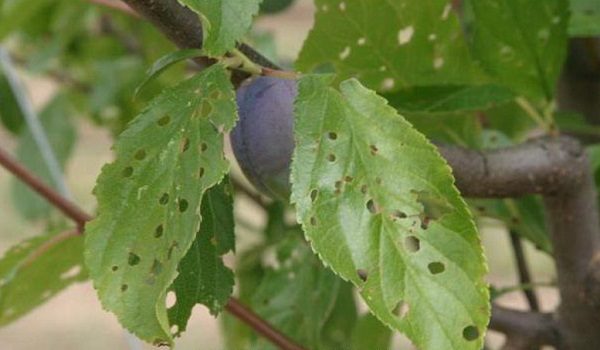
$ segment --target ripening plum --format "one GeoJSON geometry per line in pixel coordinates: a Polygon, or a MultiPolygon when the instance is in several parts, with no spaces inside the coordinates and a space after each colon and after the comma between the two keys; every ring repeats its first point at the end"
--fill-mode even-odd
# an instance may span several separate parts
{"type": "Polygon", "coordinates": [[[297,92],[296,81],[269,77],[257,77],[248,83],[241,86],[237,92],[237,101],[239,112],[239,121],[232,131],[231,136],[231,142],[234,154],[242,170],[251,183],[263,193],[273,198],[288,200],[290,189],[289,179],[291,159],[294,147],[293,126],[294,122],[293,105],[297,92]]]}

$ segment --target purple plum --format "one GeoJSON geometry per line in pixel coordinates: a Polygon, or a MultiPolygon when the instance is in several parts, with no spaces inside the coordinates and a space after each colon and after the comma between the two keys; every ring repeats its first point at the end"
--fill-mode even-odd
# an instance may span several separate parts
{"type": "Polygon", "coordinates": [[[289,199],[290,187],[289,179],[291,159],[294,147],[293,127],[294,123],[293,105],[297,92],[297,81],[268,77],[257,77],[239,88],[237,92],[237,101],[239,112],[239,121],[232,131],[231,136],[231,142],[234,154],[242,170],[250,182],[261,192],[273,198],[285,200],[289,199]]]}

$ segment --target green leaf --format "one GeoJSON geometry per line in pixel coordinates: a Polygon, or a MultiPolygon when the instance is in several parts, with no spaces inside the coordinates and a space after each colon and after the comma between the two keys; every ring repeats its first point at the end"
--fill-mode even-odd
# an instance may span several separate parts
{"type": "Polygon", "coordinates": [[[200,227],[201,218],[200,207],[203,193],[222,179],[229,166],[223,155],[223,133],[232,129],[236,119],[236,108],[233,88],[223,65],[217,64],[159,95],[142,114],[137,117],[119,137],[115,146],[116,160],[102,169],[95,191],[99,206],[97,218],[86,226],[85,259],[103,306],[117,315],[123,326],[142,339],[157,344],[171,344],[172,340],[165,302],[167,290],[177,276],[177,266],[192,244],[200,227]]]}
{"type": "Polygon", "coordinates": [[[364,314],[359,319],[352,333],[352,345],[351,349],[390,349],[392,332],[380,322],[377,318],[370,314],[364,314]]]}
{"type": "MultiPolygon", "coordinates": [[[[48,138],[49,143],[61,166],[64,167],[73,149],[76,139],[76,131],[70,119],[73,111],[65,95],[59,95],[47,104],[40,114],[40,121],[48,138]]],[[[18,211],[26,218],[30,220],[42,219],[48,217],[52,211],[52,206],[26,185],[15,179],[12,186],[11,191],[13,202],[18,211]]],[[[16,152],[17,159],[46,183],[54,187],[57,185],[52,178],[50,171],[35,140],[29,129],[25,129],[21,136],[16,152]]]]}
{"type": "Polygon", "coordinates": [[[596,0],[570,0],[571,17],[568,30],[570,36],[575,37],[583,37],[600,36],[600,2],[596,0]]]}
{"type": "Polygon", "coordinates": [[[233,290],[234,280],[233,273],[223,264],[222,255],[234,249],[234,230],[233,201],[229,181],[225,180],[224,182],[208,190],[202,200],[201,210],[202,222],[195,240],[185,256],[181,261],[178,268],[179,274],[173,284],[172,288],[176,297],[176,303],[168,311],[171,326],[177,324],[177,334],[182,333],[185,329],[193,307],[198,303],[206,305],[212,314],[217,315],[227,302],[233,290]]]}
{"type": "Polygon", "coordinates": [[[48,5],[54,2],[53,0],[29,0],[25,1],[12,1],[10,5],[4,4],[4,8],[0,14],[0,42],[12,31],[19,28],[42,10],[48,5]]]}
{"type": "Polygon", "coordinates": [[[510,102],[516,97],[511,91],[503,87],[492,85],[481,85],[473,86],[466,85],[462,86],[439,86],[417,87],[383,95],[388,100],[390,104],[398,109],[400,113],[404,113],[424,115],[438,115],[454,113],[462,113],[486,110],[490,108],[510,102]]]}
{"type": "Polygon", "coordinates": [[[146,76],[142,82],[137,86],[134,93],[134,97],[138,95],[141,90],[151,81],[171,66],[181,61],[200,56],[203,50],[197,49],[184,49],[169,53],[155,61],[151,68],[146,72],[146,76]]]}
{"type": "Polygon", "coordinates": [[[474,16],[473,26],[474,30],[473,51],[483,66],[494,78],[496,82],[511,88],[516,92],[536,101],[543,99],[551,100],[554,93],[556,82],[566,53],[568,12],[566,0],[549,0],[541,1],[519,0],[474,0],[469,2],[473,10],[474,16]]]}
{"type": "MultiPolygon", "coordinates": [[[[252,297],[251,305],[256,312],[271,323],[277,325],[278,329],[298,342],[310,348],[318,348],[320,343],[321,331],[331,312],[335,303],[341,281],[329,270],[324,268],[309,248],[296,238],[285,240],[278,248],[281,266],[267,269],[263,279],[252,297]]],[[[262,341],[263,345],[257,348],[265,349],[273,347],[262,341]]]]}
{"type": "Polygon", "coordinates": [[[292,202],[296,204],[298,218],[313,248],[327,265],[337,273],[357,286],[370,309],[380,320],[392,328],[403,332],[421,349],[481,349],[489,315],[489,296],[484,276],[487,271],[479,238],[467,207],[454,186],[451,170],[433,146],[380,97],[353,79],[342,82],[340,92],[328,86],[332,77],[309,75],[300,80],[296,109],[295,131],[297,142],[292,165],[292,202]]]}
{"type": "Polygon", "coordinates": [[[83,237],[72,232],[66,232],[61,234],[49,234],[32,238],[24,241],[8,250],[0,261],[0,325],[5,325],[23,316],[43,303],[73,283],[87,280],[87,274],[83,266],[83,237]]]}
{"type": "Polygon", "coordinates": [[[340,80],[356,76],[370,88],[382,91],[394,90],[411,86],[438,85],[452,84],[457,85],[479,82],[483,77],[473,64],[457,18],[447,0],[412,1],[408,0],[361,0],[353,1],[317,0],[315,24],[304,44],[297,63],[297,68],[305,73],[329,66],[334,66],[340,80]]]}
{"type": "Polygon", "coordinates": [[[0,70],[0,120],[7,130],[17,135],[22,128],[24,121],[24,117],[21,109],[16,99],[16,97],[9,83],[4,74],[0,70]]]}
{"type": "Polygon", "coordinates": [[[203,51],[210,56],[221,56],[236,46],[236,42],[240,41],[250,28],[254,16],[258,13],[260,0],[179,0],[179,2],[187,6],[199,14],[202,20],[205,35],[203,45],[203,51]]]}

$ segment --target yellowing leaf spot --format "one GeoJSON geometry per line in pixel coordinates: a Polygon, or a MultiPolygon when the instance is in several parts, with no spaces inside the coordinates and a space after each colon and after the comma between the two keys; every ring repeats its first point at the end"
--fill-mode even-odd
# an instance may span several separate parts
{"type": "Polygon", "coordinates": [[[441,69],[444,64],[444,58],[440,57],[436,57],[433,62],[433,67],[436,69],[441,69]]]}
{"type": "Polygon", "coordinates": [[[444,8],[441,18],[443,20],[447,20],[449,16],[450,12],[452,8],[452,4],[450,3],[448,3],[444,8]]]}
{"type": "Polygon", "coordinates": [[[362,46],[366,43],[366,39],[363,37],[359,38],[357,41],[357,45],[362,46]]]}
{"type": "Polygon", "coordinates": [[[339,57],[341,60],[345,60],[349,56],[351,52],[351,48],[348,46],[346,46],[343,51],[339,54],[339,57]]]}
{"type": "Polygon", "coordinates": [[[340,2],[339,7],[340,11],[342,11],[342,12],[346,10],[346,3],[344,2],[340,2]]]}

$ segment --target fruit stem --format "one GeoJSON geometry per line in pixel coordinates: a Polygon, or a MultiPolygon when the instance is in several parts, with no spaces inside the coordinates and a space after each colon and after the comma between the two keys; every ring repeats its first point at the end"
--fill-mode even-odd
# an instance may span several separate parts
{"type": "Polygon", "coordinates": [[[230,52],[233,56],[229,59],[236,59],[231,61],[237,66],[228,65],[228,66],[248,73],[254,75],[259,75],[268,76],[291,80],[295,80],[299,77],[298,73],[291,71],[286,71],[278,70],[262,66],[257,64],[251,60],[243,53],[239,49],[234,49],[230,52]]]}

